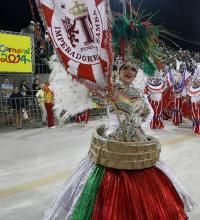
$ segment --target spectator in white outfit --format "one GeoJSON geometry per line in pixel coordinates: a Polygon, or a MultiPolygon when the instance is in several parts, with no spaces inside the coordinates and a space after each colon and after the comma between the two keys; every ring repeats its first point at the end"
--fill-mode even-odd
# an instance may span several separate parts
{"type": "Polygon", "coordinates": [[[44,84],[42,84],[41,87],[41,89],[37,91],[36,95],[39,107],[40,107],[42,116],[42,123],[45,124],[46,124],[47,114],[44,102],[44,84]]]}

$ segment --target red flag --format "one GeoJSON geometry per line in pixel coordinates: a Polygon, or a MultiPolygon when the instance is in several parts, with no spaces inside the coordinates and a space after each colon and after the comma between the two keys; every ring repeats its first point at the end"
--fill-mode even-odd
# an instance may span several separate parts
{"type": "Polygon", "coordinates": [[[68,73],[81,80],[87,85],[96,86],[102,88],[107,87],[110,81],[112,56],[111,43],[111,29],[108,15],[109,9],[109,5],[107,0],[58,0],[40,0],[41,6],[41,10],[53,43],[68,73]]]}

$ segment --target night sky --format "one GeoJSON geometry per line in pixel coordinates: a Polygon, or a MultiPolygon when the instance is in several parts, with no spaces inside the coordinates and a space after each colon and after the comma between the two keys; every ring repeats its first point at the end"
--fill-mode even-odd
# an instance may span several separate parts
{"type": "Polygon", "coordinates": [[[32,17],[30,12],[29,1],[27,0],[2,0],[1,3],[0,23],[0,29],[7,30],[16,31],[20,31],[20,29],[25,27],[28,25],[29,25],[31,18],[32,17]]]}
{"type": "MultiPolygon", "coordinates": [[[[143,0],[142,7],[150,11],[155,12],[159,10],[159,13],[157,14],[154,22],[164,25],[169,29],[174,31],[186,39],[190,39],[195,40],[200,42],[200,0],[143,0]]],[[[5,30],[18,31],[22,28],[26,27],[32,19],[31,13],[28,0],[4,0],[1,2],[0,25],[0,29],[5,30]]],[[[112,8],[116,11],[122,10],[122,6],[119,2],[119,0],[111,0],[112,8]]],[[[187,48],[200,50],[200,46],[197,46],[186,42],[182,42],[181,45],[183,48],[187,48]]],[[[136,8],[141,1],[142,0],[133,0],[133,4],[136,8]]]]}

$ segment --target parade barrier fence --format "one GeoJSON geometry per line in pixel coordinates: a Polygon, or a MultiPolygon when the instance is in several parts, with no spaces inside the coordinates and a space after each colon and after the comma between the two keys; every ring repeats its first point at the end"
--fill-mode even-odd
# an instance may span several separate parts
{"type": "Polygon", "coordinates": [[[23,126],[28,127],[37,127],[37,124],[41,122],[41,111],[38,104],[37,99],[36,97],[30,96],[31,97],[12,98],[8,100],[6,100],[2,98],[0,98],[0,127],[8,127],[15,126],[16,124],[16,113],[20,113],[23,123],[22,121],[23,126]],[[26,111],[28,117],[24,118],[23,117],[23,113],[26,111]]]}
{"type": "MultiPolygon", "coordinates": [[[[23,128],[30,128],[41,127],[42,125],[42,115],[37,98],[32,94],[32,95],[24,97],[16,98],[11,98],[7,100],[0,96],[0,128],[12,127],[16,126],[16,113],[20,113],[22,120],[22,124],[23,128]],[[29,118],[24,118],[23,116],[25,110],[29,118]]],[[[101,117],[106,115],[106,108],[103,106],[95,105],[91,112],[91,116],[92,118],[96,118],[101,117]]]]}

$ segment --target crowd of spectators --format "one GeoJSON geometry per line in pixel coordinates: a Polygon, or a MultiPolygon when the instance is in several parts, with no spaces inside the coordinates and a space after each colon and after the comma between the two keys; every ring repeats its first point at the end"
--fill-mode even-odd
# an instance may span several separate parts
{"type": "Polygon", "coordinates": [[[31,21],[29,25],[25,28],[21,30],[21,33],[24,34],[32,34],[34,37],[34,42],[37,49],[36,54],[38,51],[38,55],[42,58],[47,58],[51,55],[53,54],[53,48],[51,42],[50,44],[50,39],[47,31],[42,31],[40,22],[37,22],[31,21]]]}
{"type": "Polygon", "coordinates": [[[31,117],[31,113],[33,113],[39,110],[41,114],[42,125],[47,123],[47,116],[48,116],[45,105],[45,100],[49,97],[45,98],[45,87],[47,91],[48,86],[47,82],[42,84],[40,78],[35,78],[31,86],[30,85],[28,81],[24,79],[18,84],[20,85],[14,85],[6,78],[0,86],[0,109],[1,113],[6,114],[9,112],[9,108],[14,113],[16,120],[17,129],[21,129],[22,125],[22,120],[24,119],[25,120],[30,118],[31,117]]]}
{"type": "Polygon", "coordinates": [[[194,73],[197,63],[200,63],[200,52],[196,52],[187,50],[184,50],[180,48],[179,50],[174,49],[170,47],[166,47],[166,45],[161,51],[161,59],[165,65],[166,64],[167,66],[171,66],[172,68],[176,68],[177,60],[180,62],[185,64],[186,65],[186,69],[193,74],[195,74],[194,73]]]}

